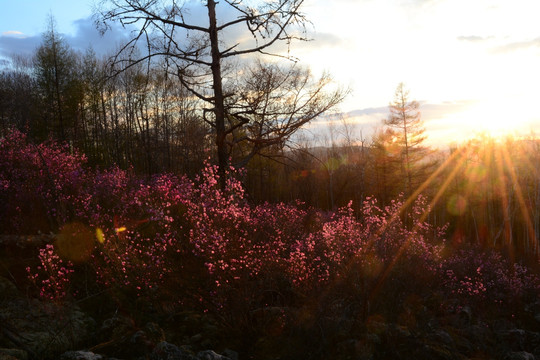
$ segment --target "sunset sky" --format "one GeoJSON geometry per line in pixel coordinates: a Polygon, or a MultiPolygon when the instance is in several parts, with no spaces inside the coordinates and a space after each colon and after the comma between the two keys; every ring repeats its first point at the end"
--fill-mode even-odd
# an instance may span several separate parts
{"type": "MultiPolygon", "coordinates": [[[[356,129],[368,134],[386,117],[388,105],[399,82],[404,82],[412,97],[419,101],[430,143],[437,144],[463,141],[482,131],[487,131],[497,135],[508,133],[527,134],[540,128],[540,20],[540,0],[388,0],[306,0],[303,10],[314,25],[307,29],[314,42],[292,44],[292,53],[317,73],[327,69],[339,83],[351,87],[352,93],[341,107],[350,122],[357,124],[356,129]]],[[[59,30],[74,48],[84,50],[91,44],[99,53],[112,49],[127,35],[118,28],[101,39],[92,25],[92,0],[0,0],[0,60],[14,53],[30,54],[39,44],[41,34],[46,28],[48,14],[53,13],[59,30]]],[[[321,127],[313,123],[312,128],[321,127]]]]}

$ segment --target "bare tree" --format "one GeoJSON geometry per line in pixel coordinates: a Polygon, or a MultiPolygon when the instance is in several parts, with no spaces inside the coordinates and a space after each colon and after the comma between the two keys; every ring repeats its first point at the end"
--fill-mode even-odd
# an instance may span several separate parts
{"type": "Polygon", "coordinates": [[[22,131],[25,129],[35,136],[42,123],[36,121],[37,105],[36,79],[31,74],[31,61],[21,56],[13,58],[13,63],[11,67],[4,70],[0,70],[0,134],[4,134],[8,129],[14,126],[22,131]]]}
{"type": "Polygon", "coordinates": [[[233,130],[241,127],[241,131],[234,132],[227,139],[230,150],[237,145],[245,152],[235,162],[235,166],[245,166],[255,155],[260,154],[263,149],[274,147],[283,148],[287,140],[302,126],[322,114],[330,110],[341,102],[346,93],[339,88],[332,91],[325,91],[332,79],[327,74],[323,74],[319,80],[313,80],[310,71],[297,65],[289,66],[281,66],[258,61],[252,66],[246,69],[238,84],[230,91],[232,95],[227,99],[225,107],[227,115],[228,129],[233,130]]]}
{"type": "MultiPolygon", "coordinates": [[[[249,54],[269,54],[270,47],[278,43],[290,44],[293,39],[306,40],[305,31],[306,19],[299,9],[305,0],[278,0],[257,2],[258,6],[250,6],[239,0],[225,0],[219,4],[214,0],[205,0],[200,2],[147,0],[102,0],[98,9],[96,19],[98,26],[104,31],[109,27],[111,22],[119,22],[124,26],[135,26],[132,38],[119,52],[114,60],[121,63],[120,68],[124,69],[147,60],[150,67],[151,60],[157,57],[164,58],[171,70],[192,94],[207,104],[203,111],[204,120],[215,129],[218,163],[222,176],[228,163],[227,135],[251,121],[248,117],[242,118],[237,117],[238,122],[229,123],[226,105],[226,99],[233,94],[224,93],[225,60],[249,54]],[[190,15],[201,8],[191,7],[201,3],[208,9],[204,19],[190,15]],[[142,56],[133,56],[140,47],[145,49],[142,56]],[[245,41],[230,34],[242,34],[245,41]],[[219,22],[217,9],[221,11],[219,22]]],[[[282,55],[274,51],[273,55],[290,58],[288,52],[282,55]]],[[[225,177],[221,176],[223,186],[225,177]]]]}

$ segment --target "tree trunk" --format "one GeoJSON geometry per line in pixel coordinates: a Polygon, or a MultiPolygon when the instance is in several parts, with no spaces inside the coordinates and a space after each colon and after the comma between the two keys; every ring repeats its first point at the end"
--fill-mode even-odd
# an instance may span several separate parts
{"type": "Polygon", "coordinates": [[[220,187],[223,190],[226,184],[225,172],[228,162],[226,145],[225,141],[226,139],[225,118],[224,101],[221,71],[221,55],[219,50],[218,35],[215,7],[216,3],[214,0],[208,0],[207,2],[209,21],[209,35],[210,39],[212,60],[211,67],[213,79],[214,102],[214,109],[216,129],[216,143],[218,159],[218,170],[220,187]]]}
{"type": "Polygon", "coordinates": [[[58,114],[59,126],[60,138],[61,142],[66,140],[62,110],[62,101],[60,93],[59,67],[58,63],[57,54],[56,43],[53,37],[53,58],[54,74],[55,90],[56,102],[58,114]]]}

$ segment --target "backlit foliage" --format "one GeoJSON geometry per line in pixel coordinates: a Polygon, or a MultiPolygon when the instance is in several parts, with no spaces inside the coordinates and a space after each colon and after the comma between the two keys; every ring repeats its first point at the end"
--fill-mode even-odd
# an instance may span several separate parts
{"type": "Polygon", "coordinates": [[[92,271],[93,291],[107,291],[119,298],[133,296],[146,299],[171,299],[180,306],[198,306],[201,310],[218,313],[225,319],[234,319],[238,326],[249,326],[250,321],[240,322],[246,311],[270,306],[300,304],[308,299],[318,299],[322,304],[350,298],[349,310],[366,317],[372,309],[387,310],[399,305],[408,293],[424,296],[437,292],[459,300],[461,304],[479,304],[488,298],[490,306],[501,309],[538,296],[540,281],[525,266],[505,260],[501,254],[473,248],[456,249],[445,242],[445,228],[434,227],[425,220],[431,209],[425,197],[419,196],[405,215],[404,199],[400,198],[381,208],[375,198],[366,198],[359,212],[355,212],[351,203],[335,212],[322,212],[299,202],[252,205],[248,200],[234,168],[228,171],[225,190],[220,189],[217,168],[209,163],[195,180],[164,174],[144,179],[122,169],[91,170],[84,166],[85,156],[53,142],[36,145],[28,143],[24,134],[13,131],[0,141],[0,194],[3,216],[3,231],[25,233],[41,231],[54,231],[57,239],[39,251],[37,267],[28,267],[29,277],[39,290],[39,296],[51,300],[83,296],[89,284],[82,285],[83,271],[92,271]],[[36,222],[41,217],[49,221],[36,222]]]}

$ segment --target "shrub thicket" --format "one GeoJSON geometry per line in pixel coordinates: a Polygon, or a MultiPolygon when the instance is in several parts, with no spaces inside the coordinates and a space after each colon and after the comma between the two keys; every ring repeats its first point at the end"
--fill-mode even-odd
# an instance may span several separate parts
{"type": "Polygon", "coordinates": [[[187,309],[212,314],[233,334],[253,344],[262,336],[287,334],[287,338],[318,339],[323,328],[337,319],[352,320],[351,331],[363,332],[368,319],[375,313],[396,321],[405,321],[402,314],[413,298],[432,307],[424,311],[438,311],[453,300],[454,307],[475,306],[509,314],[527,299],[535,299],[539,293],[539,279],[524,266],[510,262],[497,253],[474,249],[453,249],[443,241],[445,229],[435,228],[425,221],[427,212],[426,199],[420,196],[404,219],[402,198],[381,209],[374,198],[367,198],[357,215],[350,205],[333,213],[324,213],[301,203],[250,204],[232,168],[229,172],[225,191],[220,189],[217,169],[209,163],[195,180],[166,174],[143,180],[122,169],[92,170],[85,166],[85,157],[73,150],[53,142],[36,145],[28,143],[24,134],[14,131],[0,141],[0,195],[2,232],[26,234],[40,231],[56,233],[56,241],[38,252],[39,266],[28,267],[29,277],[43,298],[60,302],[105,293],[129,312],[135,304],[147,304],[145,310],[163,314],[187,309]],[[428,300],[437,296],[446,300],[442,303],[428,300]]]}

